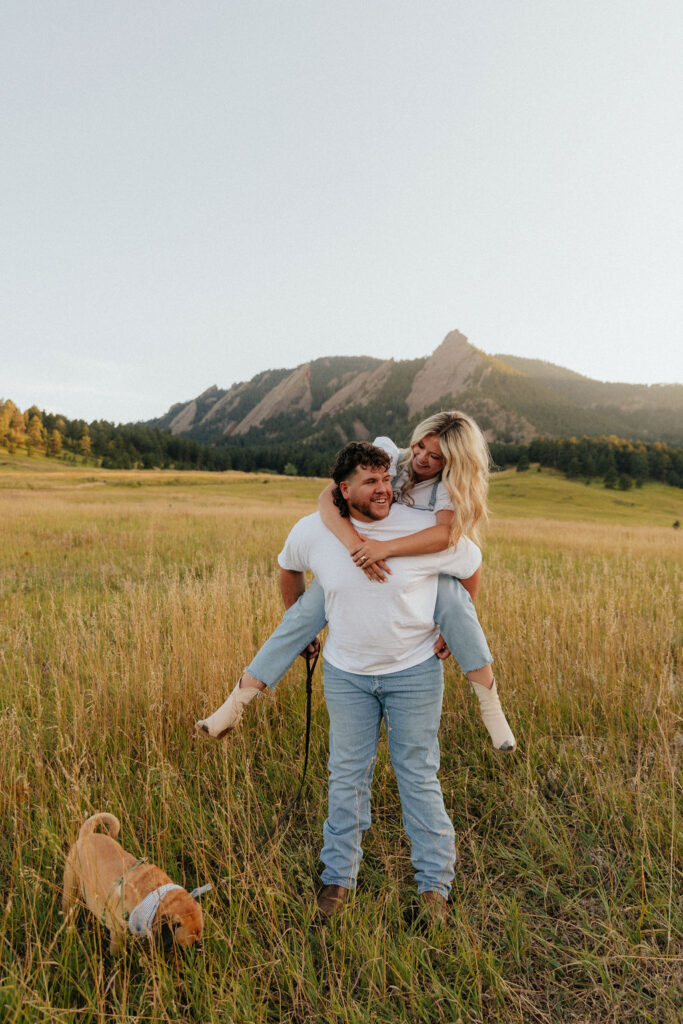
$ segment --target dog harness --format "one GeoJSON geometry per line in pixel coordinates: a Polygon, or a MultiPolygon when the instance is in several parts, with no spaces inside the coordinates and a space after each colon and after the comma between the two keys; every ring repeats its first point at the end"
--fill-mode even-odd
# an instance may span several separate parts
{"type": "MultiPolygon", "coordinates": [[[[109,902],[111,897],[117,888],[119,889],[121,912],[125,920],[124,893],[124,884],[126,876],[142,864],[146,862],[147,858],[140,858],[125,871],[113,885],[105,902],[105,910],[109,902]]],[[[103,921],[105,919],[103,912],[103,921]]]]}
{"type": "Polygon", "coordinates": [[[169,891],[183,889],[179,885],[172,883],[167,883],[154,890],[132,909],[128,918],[128,929],[134,936],[151,936],[151,927],[161,902],[169,891]]]}

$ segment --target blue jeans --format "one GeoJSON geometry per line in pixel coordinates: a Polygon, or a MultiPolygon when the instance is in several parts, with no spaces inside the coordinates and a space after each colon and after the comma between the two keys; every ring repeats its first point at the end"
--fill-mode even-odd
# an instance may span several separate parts
{"type": "MultiPolygon", "coordinates": [[[[248,667],[250,674],[273,689],[304,649],[326,625],[324,593],[316,579],[294,605],[286,611],[280,624],[260,649],[248,667]]],[[[490,664],[493,660],[470,596],[458,580],[442,573],[439,578],[434,620],[439,623],[441,632],[462,671],[466,673],[490,664]]]]}
{"type": "Polygon", "coordinates": [[[324,662],[324,692],[330,720],[329,790],[328,817],[323,827],[322,882],[354,888],[362,856],[361,839],[371,822],[370,797],[380,726],[384,719],[390,757],[398,783],[404,827],[409,837],[419,893],[431,890],[448,897],[454,875],[455,851],[455,832],[447,814],[437,773],[440,762],[438,736],[443,694],[443,668],[436,656],[416,666],[399,672],[368,676],[343,671],[324,662]]]}

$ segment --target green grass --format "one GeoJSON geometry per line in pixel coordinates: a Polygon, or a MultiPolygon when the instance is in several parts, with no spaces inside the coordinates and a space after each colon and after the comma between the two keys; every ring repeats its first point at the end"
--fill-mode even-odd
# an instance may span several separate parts
{"type": "Polygon", "coordinates": [[[340,919],[322,927],[313,914],[326,790],[326,719],[319,670],[315,682],[311,762],[304,797],[285,832],[270,844],[266,831],[296,787],[302,752],[304,700],[301,666],[292,670],[271,699],[260,700],[232,741],[214,745],[193,740],[192,721],[217,703],[280,614],[274,559],[292,521],[312,509],[321,482],[240,475],[77,472],[48,467],[0,467],[0,598],[0,822],[0,1017],[3,1021],[410,1022],[678,1022],[683,1008],[683,924],[681,912],[680,766],[683,756],[681,631],[682,533],[670,529],[680,492],[652,485],[623,495],[546,474],[502,474],[494,480],[480,615],[495,656],[500,688],[521,746],[513,758],[494,756],[463,681],[450,665],[441,731],[443,790],[459,841],[449,926],[424,934],[407,920],[415,889],[396,787],[383,740],[375,775],[373,814],[356,899],[340,919]],[[59,890],[65,853],[86,815],[106,808],[121,817],[123,844],[134,854],[148,856],[189,888],[210,879],[204,948],[175,961],[132,941],[120,957],[109,956],[106,937],[85,912],[68,925],[59,914],[59,890]]]}
{"type": "Polygon", "coordinates": [[[559,521],[579,521],[633,525],[647,525],[670,526],[677,520],[683,523],[683,490],[658,483],[647,483],[642,487],[624,491],[606,489],[601,481],[595,479],[587,486],[583,481],[567,480],[563,475],[551,470],[542,470],[539,474],[535,467],[523,474],[510,469],[493,476],[491,491],[491,505],[494,515],[515,517],[552,519],[559,521]]]}

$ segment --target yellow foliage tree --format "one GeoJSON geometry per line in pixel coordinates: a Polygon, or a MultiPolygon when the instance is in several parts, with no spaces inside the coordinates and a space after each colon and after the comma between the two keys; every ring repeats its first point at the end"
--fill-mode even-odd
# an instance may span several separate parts
{"type": "Polygon", "coordinates": [[[11,443],[11,439],[10,435],[13,415],[18,409],[10,399],[6,401],[0,401],[0,444],[7,446],[11,443]]]}
{"type": "Polygon", "coordinates": [[[89,457],[91,449],[91,441],[87,424],[85,423],[80,441],[80,450],[85,459],[89,457]]]}
{"type": "Polygon", "coordinates": [[[22,444],[26,442],[26,427],[24,417],[20,410],[16,407],[11,417],[10,430],[10,439],[12,444],[22,444]]]}
{"type": "Polygon", "coordinates": [[[37,414],[30,415],[27,431],[27,443],[29,455],[44,448],[44,429],[40,418],[37,414]]]}
{"type": "Polygon", "coordinates": [[[47,449],[47,455],[51,457],[58,457],[62,449],[62,435],[59,430],[55,428],[50,434],[47,449]]]}

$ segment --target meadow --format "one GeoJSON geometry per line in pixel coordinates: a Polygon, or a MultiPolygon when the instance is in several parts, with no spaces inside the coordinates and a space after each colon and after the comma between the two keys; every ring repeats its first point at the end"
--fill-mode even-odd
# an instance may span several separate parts
{"type": "Polygon", "coordinates": [[[275,557],[293,521],[312,510],[322,482],[262,475],[100,471],[41,459],[0,463],[0,822],[0,1016],[4,1022],[152,1022],[468,1022],[594,1024],[679,1021],[683,1012],[683,915],[681,905],[681,767],[683,756],[681,620],[683,565],[683,492],[653,484],[623,494],[541,473],[503,473],[494,478],[479,613],[496,661],[498,683],[520,747],[510,758],[492,752],[467,685],[449,661],[441,738],[443,790],[457,832],[458,858],[448,926],[424,930],[409,919],[415,888],[395,783],[382,738],[373,791],[373,818],[355,899],[339,918],[321,925],[315,913],[321,827],[325,816],[327,728],[320,667],[314,683],[311,759],[305,791],[286,828],[270,842],[270,826],[299,783],[304,721],[303,662],[293,668],[272,697],[259,700],[233,738],[216,744],[194,738],[193,721],[222,701],[250,655],[280,619],[275,557]],[[64,856],[85,817],[100,809],[118,815],[126,848],[157,863],[188,889],[206,882],[204,947],[177,958],[131,939],[122,955],[110,956],[107,936],[86,912],[66,923],[59,908],[64,856]]]}

